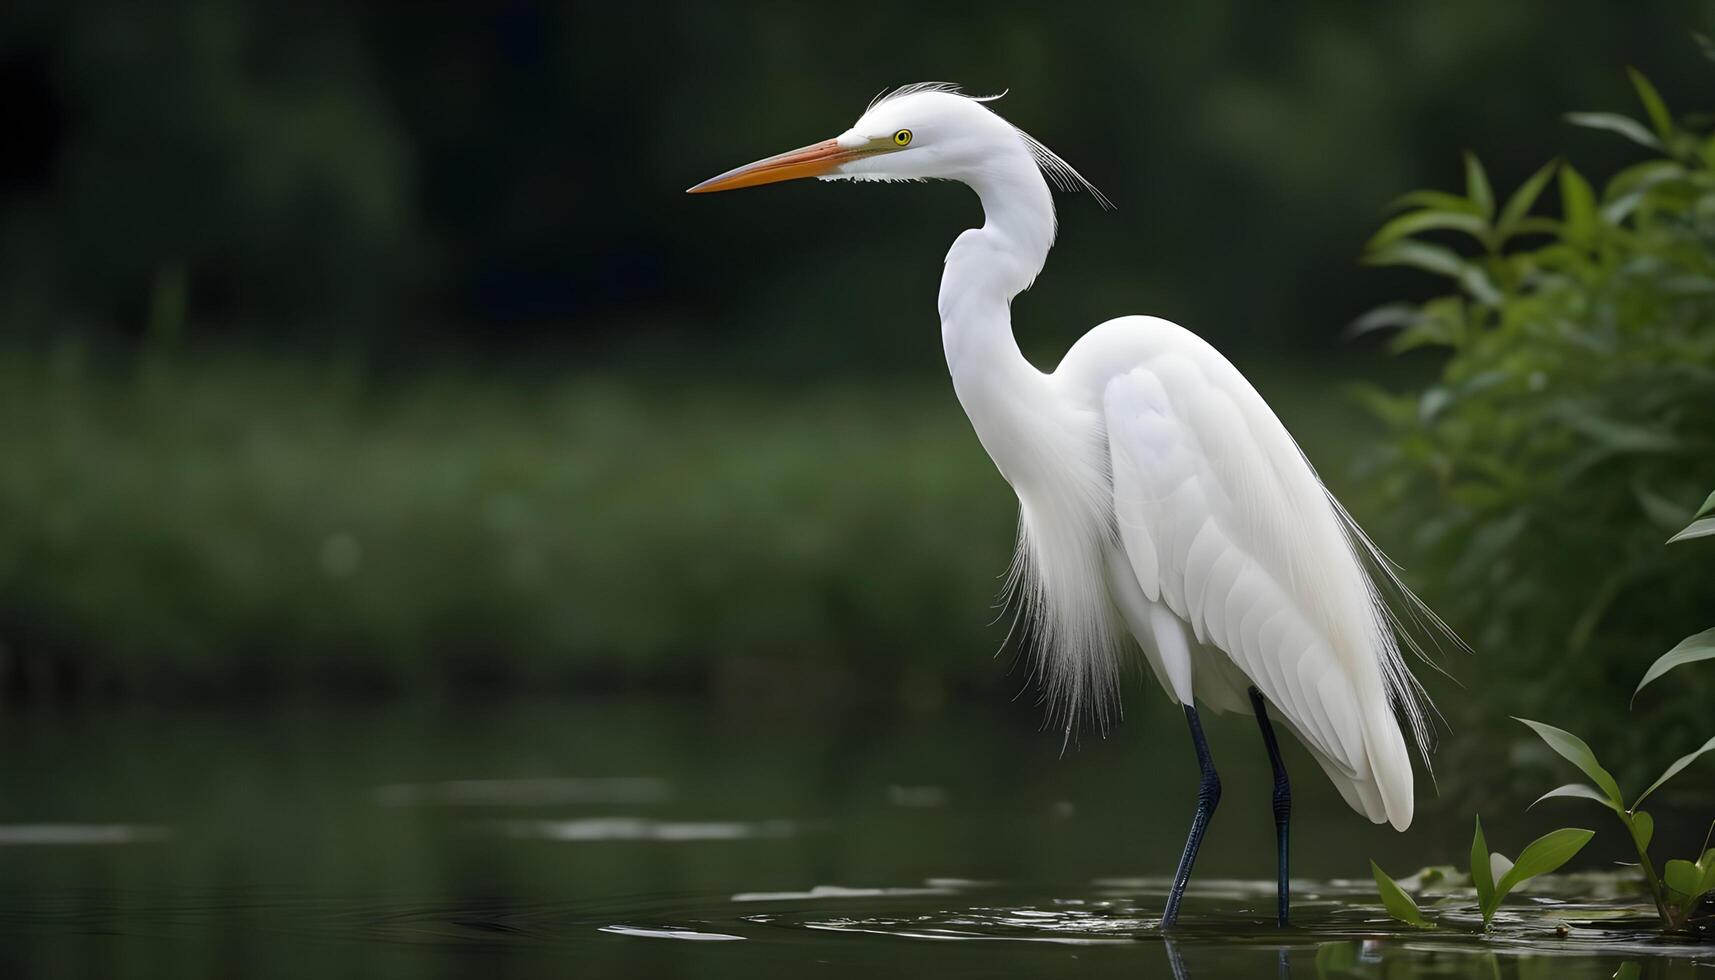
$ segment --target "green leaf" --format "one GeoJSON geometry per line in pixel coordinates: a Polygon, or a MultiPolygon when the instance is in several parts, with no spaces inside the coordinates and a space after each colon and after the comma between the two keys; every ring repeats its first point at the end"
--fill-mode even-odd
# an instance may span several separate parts
{"type": "Polygon", "coordinates": [[[1715,658],[1715,627],[1684,639],[1650,666],[1634,692],[1633,701],[1643,688],[1673,669],[1688,664],[1715,658]]]}
{"type": "Polygon", "coordinates": [[[1492,905],[1495,889],[1489,852],[1478,815],[1475,824],[1475,831],[1471,847],[1470,858],[1471,877],[1479,899],[1479,905],[1486,923],[1492,912],[1492,905]]]}
{"type": "Polygon", "coordinates": [[[1654,824],[1653,818],[1647,811],[1637,811],[1630,816],[1630,828],[1633,839],[1640,854],[1647,852],[1648,846],[1653,838],[1654,824]]]}
{"type": "Polygon", "coordinates": [[[1715,847],[1704,853],[1698,864],[1700,872],[1700,879],[1697,892],[1693,894],[1694,898],[1711,891],[1715,891],[1715,847]]]}
{"type": "Polygon", "coordinates": [[[1453,230],[1463,232],[1485,242],[1490,229],[1488,223],[1481,216],[1455,211],[1425,209],[1407,213],[1394,218],[1384,224],[1367,243],[1366,248],[1375,249],[1419,232],[1433,230],[1453,230]]]}
{"type": "Polygon", "coordinates": [[[1548,181],[1554,174],[1559,165],[1559,161],[1551,161],[1539,169],[1513,193],[1502,210],[1496,229],[1500,237],[1504,239],[1515,231],[1515,227],[1528,213],[1548,181]]]}
{"type": "Polygon", "coordinates": [[[1619,226],[1630,216],[1644,200],[1644,192],[1636,191],[1607,202],[1602,205],[1599,212],[1602,218],[1610,225],[1619,226]]]}
{"type": "Polygon", "coordinates": [[[1663,874],[1663,879],[1669,888],[1688,898],[1696,896],[1701,880],[1701,875],[1693,862],[1682,859],[1674,859],[1667,862],[1663,874]]]}
{"type": "Polygon", "coordinates": [[[1708,536],[1715,534],[1715,492],[1712,492],[1692,518],[1691,523],[1670,538],[1667,543],[1672,543],[1682,540],[1708,536]]]}
{"type": "Polygon", "coordinates": [[[1492,190],[1484,169],[1476,156],[1468,151],[1464,155],[1466,186],[1466,196],[1484,219],[1491,219],[1494,213],[1494,200],[1492,190]]]}
{"type": "Polygon", "coordinates": [[[1647,190],[1664,182],[1684,178],[1687,172],[1683,165],[1673,160],[1655,159],[1641,162],[1622,169],[1609,180],[1604,190],[1604,201],[1611,201],[1638,192],[1647,190]]]}
{"type": "Polygon", "coordinates": [[[1459,278],[1464,271],[1465,263],[1456,253],[1444,247],[1408,240],[1401,240],[1370,251],[1361,259],[1365,264],[1382,266],[1389,265],[1401,265],[1414,267],[1451,278],[1459,278]]]}
{"type": "Polygon", "coordinates": [[[1385,908],[1389,914],[1400,921],[1422,928],[1432,928],[1433,924],[1424,917],[1413,899],[1398,886],[1376,863],[1371,861],[1372,873],[1377,885],[1379,894],[1385,908]]]}
{"type": "Polygon", "coordinates": [[[1353,337],[1377,330],[1398,329],[1410,326],[1421,318],[1422,314],[1418,306],[1410,303],[1391,303],[1372,309],[1352,322],[1345,331],[1347,337],[1353,337]]]}
{"type": "Polygon", "coordinates": [[[1555,752],[1574,764],[1590,778],[1616,808],[1623,808],[1624,804],[1617,784],[1613,777],[1599,762],[1593,752],[1585,742],[1575,735],[1550,725],[1514,716],[1514,719],[1528,726],[1540,736],[1555,752]]]}
{"type": "Polygon", "coordinates": [[[1647,78],[1634,68],[1628,67],[1627,72],[1657,135],[1664,144],[1672,140],[1674,129],[1672,118],[1657,90],[1647,78]]]}
{"type": "Polygon", "coordinates": [[[1530,234],[1538,234],[1559,237],[1563,230],[1563,223],[1556,219],[1542,216],[1528,215],[1520,220],[1511,228],[1510,236],[1530,234]]]}
{"type": "Polygon", "coordinates": [[[1704,518],[1693,522],[1667,540],[1667,544],[1715,535],[1715,518],[1704,518]]]}
{"type": "Polygon", "coordinates": [[[1715,750],[1715,737],[1712,737],[1699,748],[1681,757],[1668,767],[1666,771],[1640,795],[1633,805],[1633,809],[1652,793],[1671,779],[1701,756],[1715,750]]]}
{"type": "Polygon", "coordinates": [[[1495,286],[1487,273],[1477,265],[1466,263],[1458,278],[1467,293],[1480,302],[1489,306],[1498,306],[1504,301],[1504,296],[1495,286]]]}
{"type": "Polygon", "coordinates": [[[1442,191],[1426,190],[1408,192],[1388,204],[1386,211],[1394,211],[1409,208],[1418,208],[1465,213],[1481,217],[1481,211],[1474,203],[1461,196],[1442,191]]]}
{"type": "Polygon", "coordinates": [[[1650,130],[1632,118],[1618,114],[1597,112],[1575,112],[1566,114],[1565,118],[1572,124],[1587,128],[1614,132],[1650,149],[1659,151],[1663,149],[1662,144],[1650,130]]]}
{"type": "Polygon", "coordinates": [[[1614,804],[1596,788],[1584,783],[1569,783],[1551,790],[1536,799],[1527,809],[1532,808],[1537,804],[1551,798],[1583,798],[1593,800],[1617,812],[1621,812],[1614,804]]]}
{"type": "Polygon", "coordinates": [[[1566,237],[1574,241],[1586,243],[1593,239],[1596,231],[1596,213],[1594,192],[1588,182],[1569,164],[1565,164],[1558,170],[1566,237]]]}
{"type": "Polygon", "coordinates": [[[1496,886],[1497,904],[1517,885],[1534,877],[1557,870],[1578,853],[1593,836],[1594,831],[1577,828],[1564,828],[1542,836],[1527,846],[1496,886]]]}
{"type": "Polygon", "coordinates": [[[1452,322],[1443,317],[1425,316],[1399,332],[1389,346],[1392,352],[1399,353],[1425,346],[1453,346],[1455,342],[1455,335],[1452,322]]]}

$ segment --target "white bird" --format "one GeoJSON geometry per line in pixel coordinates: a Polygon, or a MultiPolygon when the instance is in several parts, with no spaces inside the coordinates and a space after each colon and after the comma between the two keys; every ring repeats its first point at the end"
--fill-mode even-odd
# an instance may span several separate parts
{"type": "Polygon", "coordinates": [[[1203,834],[1221,793],[1195,705],[1256,716],[1273,766],[1278,853],[1278,922],[1287,922],[1290,787],[1269,720],[1270,712],[1303,743],[1351,807],[1375,822],[1406,830],[1413,817],[1413,771],[1397,715],[1425,748],[1427,700],[1401,655],[1400,640],[1415,648],[1365,568],[1372,564],[1430,623],[1441,625],[1407,590],[1325,487],[1281,422],[1233,364],[1197,335],[1163,319],[1130,315],[1099,324],[1073,345],[1055,370],[1044,373],[1023,357],[1012,332],[1010,302],[1034,282],[1056,237],[1056,216],[1048,181],[1107,200],[1066,162],[954,85],[922,82],[886,93],[840,136],[732,170],[689,189],[696,194],[809,177],[831,180],[954,180],[974,189],[985,212],[982,226],[960,234],[947,256],[938,299],[945,355],[956,393],[981,443],[1020,501],[1015,574],[1047,696],[1068,728],[1085,716],[1105,724],[1117,709],[1119,665],[1135,640],[1168,697],[1184,708],[1202,775],[1195,816],[1164,911],[1162,927],[1173,926],[1203,834]]]}

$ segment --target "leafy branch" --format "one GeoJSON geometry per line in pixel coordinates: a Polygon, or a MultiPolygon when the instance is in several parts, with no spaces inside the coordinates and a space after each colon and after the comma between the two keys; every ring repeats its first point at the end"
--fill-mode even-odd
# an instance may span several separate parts
{"type": "MultiPolygon", "coordinates": [[[[1554,160],[1537,171],[1499,207],[1480,161],[1466,153],[1464,195],[1424,190],[1405,195],[1365,249],[1366,263],[1416,267],[1452,280],[1458,291],[1417,306],[1390,303],[1359,319],[1353,331],[1394,330],[1394,351],[1439,345],[1453,350],[1443,382],[1414,399],[1367,393],[1372,406],[1402,437],[1393,459],[1412,465],[1392,478],[1396,497],[1421,484],[1426,469],[1464,517],[1467,547],[1451,570],[1463,579],[1502,560],[1530,526],[1564,526],[1551,509],[1569,495],[1577,500],[1576,520],[1639,506],[1654,527],[1679,528],[1668,544],[1715,536],[1715,492],[1687,519],[1679,501],[1690,497],[1684,460],[1703,462],[1714,431],[1661,420],[1707,419],[1715,349],[1705,338],[1715,296],[1715,251],[1695,216],[1715,208],[1715,134],[1679,127],[1651,82],[1629,70],[1647,121],[1606,113],[1571,113],[1574,124],[1614,132],[1660,155],[1621,170],[1598,192],[1572,165],[1554,160]],[[1480,247],[1473,256],[1419,237],[1425,233],[1463,235],[1480,247]],[[1559,186],[1559,218],[1531,214],[1552,179],[1559,186]],[[1649,472],[1672,479],[1675,491],[1661,492],[1649,472]]],[[[1706,839],[1698,856],[1653,863],[1654,817],[1641,807],[1650,797],[1715,747],[1715,736],[1676,759],[1629,802],[1618,781],[1581,737],[1544,722],[1516,718],[1589,779],[1554,788],[1537,799],[1591,799],[1613,813],[1623,826],[1664,927],[1684,929],[1702,897],[1715,892],[1715,851],[1706,839]]],[[[1471,880],[1486,929],[1506,896],[1524,880],[1558,869],[1585,847],[1594,832],[1570,827],[1547,834],[1528,845],[1515,862],[1489,850],[1479,819],[1471,847],[1471,880]]],[[[1626,536],[1604,551],[1609,569],[1593,597],[1585,591],[1558,621],[1574,623],[1563,650],[1584,648],[1621,591],[1637,581],[1660,547],[1615,521],[1626,536]]],[[[1682,665],[1715,659],[1714,627],[1684,639],[1648,667],[1632,696],[1682,665]]],[[[1413,926],[1432,927],[1406,891],[1371,863],[1388,914],[1413,926]]],[[[1541,578],[1577,564],[1555,548],[1541,578]]],[[[1540,599],[1556,589],[1512,593],[1540,599]]]]}
{"type": "Polygon", "coordinates": [[[1596,784],[1570,783],[1548,791],[1531,805],[1553,798],[1579,798],[1594,801],[1609,809],[1621,821],[1635,849],[1652,899],[1665,926],[1671,930],[1683,927],[1699,897],[1715,889],[1715,850],[1706,851],[1696,862],[1677,859],[1669,862],[1664,876],[1658,874],[1648,851],[1654,835],[1654,818],[1640,804],[1704,754],[1715,750],[1715,736],[1698,749],[1676,760],[1627,806],[1618,784],[1583,740],[1565,730],[1521,717],[1517,720],[1534,730],[1553,751],[1576,766],[1596,784]]]}

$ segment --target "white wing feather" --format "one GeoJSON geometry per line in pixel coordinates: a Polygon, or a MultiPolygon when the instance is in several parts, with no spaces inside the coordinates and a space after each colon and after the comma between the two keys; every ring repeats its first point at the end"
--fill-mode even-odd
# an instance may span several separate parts
{"type": "MultiPolygon", "coordinates": [[[[1110,367],[1100,398],[1107,428],[1118,536],[1143,597],[1172,611],[1209,655],[1228,657],[1307,744],[1356,809],[1404,829],[1413,810],[1411,762],[1392,709],[1397,703],[1415,729],[1422,721],[1393,633],[1340,512],[1281,423],[1234,367],[1199,338],[1164,321],[1129,317],[1097,329],[1085,351],[1068,355],[1068,363],[1103,361],[1110,367]],[[1132,366],[1116,375],[1110,370],[1117,356],[1132,366]]],[[[1189,693],[1167,685],[1179,701],[1189,693]]]]}

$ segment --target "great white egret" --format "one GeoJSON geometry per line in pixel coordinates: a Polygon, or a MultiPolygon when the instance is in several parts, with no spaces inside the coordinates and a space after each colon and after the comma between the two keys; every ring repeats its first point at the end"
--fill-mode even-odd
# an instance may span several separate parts
{"type": "Polygon", "coordinates": [[[1406,830],[1413,816],[1413,771],[1396,712],[1424,748],[1427,700],[1400,653],[1401,637],[1412,646],[1365,567],[1371,564],[1431,623],[1441,625],[1405,588],[1320,480],[1281,422],[1235,367],[1200,337],[1163,319],[1134,315],[1102,322],[1073,345],[1053,372],[1041,372],[1022,355],[1011,330],[1010,304],[1038,275],[1056,235],[1056,216],[1048,181],[1107,200],[1064,160],[952,84],[923,82],[886,93],[839,136],[738,168],[690,188],[691,194],[728,190],[805,177],[880,181],[944,179],[963,182],[979,195],[985,223],[960,235],[948,253],[938,299],[944,348],[955,391],[983,446],[1020,499],[1020,522],[1014,575],[1047,694],[1068,728],[1084,715],[1105,723],[1117,705],[1117,667],[1134,639],[1170,700],[1182,706],[1202,774],[1193,821],[1161,922],[1173,926],[1200,843],[1222,791],[1195,706],[1255,715],[1272,765],[1278,850],[1278,922],[1287,923],[1290,786],[1270,722],[1271,713],[1304,744],[1350,806],[1373,821],[1406,830]]]}

